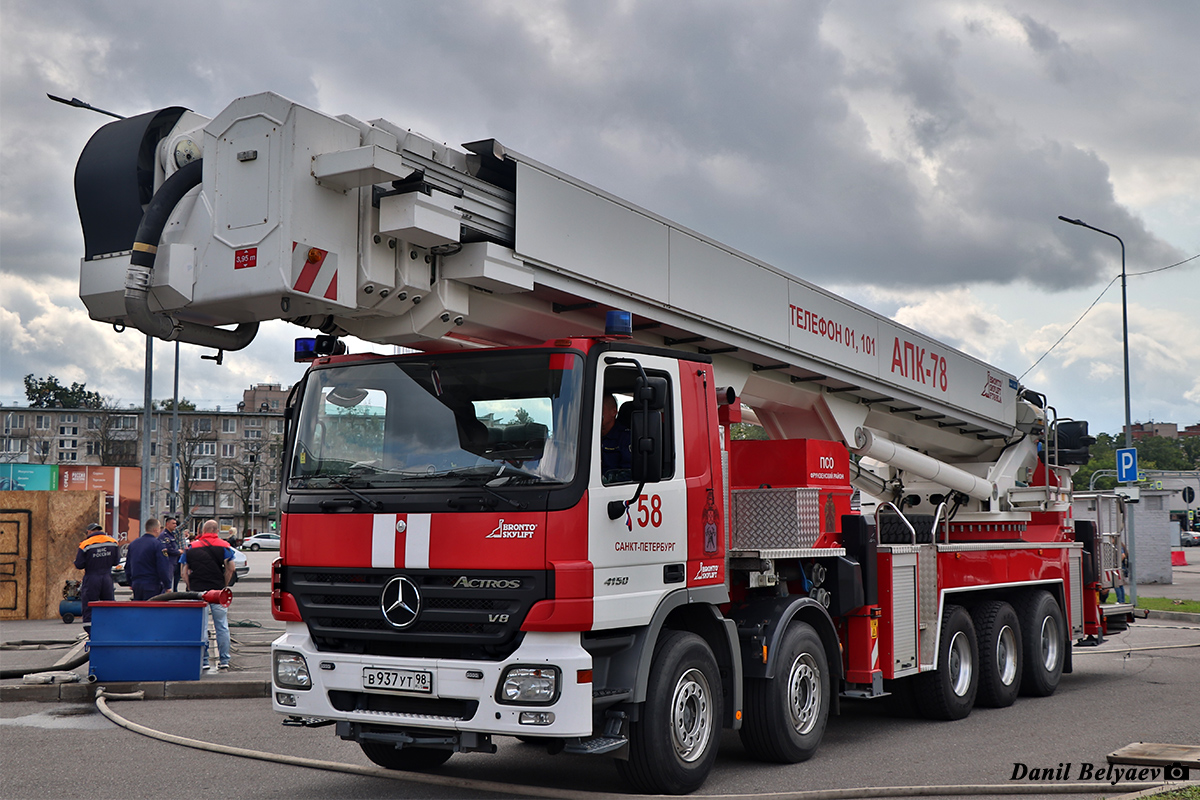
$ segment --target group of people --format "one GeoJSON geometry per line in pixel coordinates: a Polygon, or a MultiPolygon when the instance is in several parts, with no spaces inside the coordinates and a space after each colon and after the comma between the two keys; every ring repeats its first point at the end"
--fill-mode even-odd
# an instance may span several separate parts
{"type": "MultiPolygon", "coordinates": [[[[210,519],[203,523],[199,536],[189,542],[184,532],[178,530],[178,519],[168,516],[162,526],[153,518],[148,519],[142,535],[129,543],[126,549],[126,572],[135,601],[149,600],[176,591],[181,579],[187,592],[199,593],[222,589],[231,584],[235,568],[235,552],[228,543],[220,538],[218,521],[210,519]]],[[[80,594],[84,629],[90,631],[91,602],[116,599],[111,569],[121,563],[120,544],[97,524],[87,526],[87,537],[80,543],[73,566],[84,571],[80,594]]],[[[226,607],[216,603],[206,605],[206,613],[212,613],[218,648],[218,670],[228,670],[230,662],[230,639],[226,607]]],[[[207,646],[203,658],[203,668],[210,666],[207,646]]]]}

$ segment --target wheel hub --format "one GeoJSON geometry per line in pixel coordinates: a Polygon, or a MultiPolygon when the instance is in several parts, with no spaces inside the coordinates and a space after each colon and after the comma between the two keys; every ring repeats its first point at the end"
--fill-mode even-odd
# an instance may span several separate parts
{"type": "Polygon", "coordinates": [[[1047,615],[1043,620],[1041,628],[1041,651],[1043,659],[1043,665],[1048,672],[1053,672],[1058,664],[1059,654],[1059,636],[1058,625],[1052,616],[1047,615]]]}
{"type": "Polygon", "coordinates": [[[695,669],[690,669],[681,676],[674,690],[671,717],[673,741],[677,755],[685,762],[693,762],[701,757],[712,734],[712,710],[710,702],[710,688],[703,673],[695,669]]]}
{"type": "Polygon", "coordinates": [[[950,644],[948,656],[948,673],[954,694],[959,697],[965,697],[970,686],[973,668],[969,643],[965,634],[960,631],[955,633],[950,644]]]}
{"type": "Polygon", "coordinates": [[[788,683],[788,708],[793,728],[801,735],[809,733],[816,724],[821,706],[820,678],[815,661],[810,654],[804,653],[795,659],[791,667],[788,683]]]}
{"type": "Polygon", "coordinates": [[[1001,630],[998,637],[996,650],[997,672],[1003,685],[1011,686],[1015,680],[1017,668],[1017,651],[1015,634],[1011,628],[1006,625],[1001,630]]]}

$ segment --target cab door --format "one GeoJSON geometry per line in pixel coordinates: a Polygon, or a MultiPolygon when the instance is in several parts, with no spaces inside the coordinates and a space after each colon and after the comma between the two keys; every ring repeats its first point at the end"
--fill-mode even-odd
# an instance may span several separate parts
{"type": "MultiPolygon", "coordinates": [[[[588,497],[589,557],[594,569],[594,630],[648,623],[664,594],[686,587],[687,550],[686,492],[682,466],[682,421],[678,361],[666,357],[610,351],[600,357],[593,405],[597,418],[593,427],[588,497]],[[612,466],[612,442],[621,438],[609,435],[609,468],[604,470],[603,413],[606,396],[613,395],[618,411],[614,426],[629,425],[634,382],[641,372],[652,378],[666,379],[667,395],[663,407],[664,447],[668,449],[661,481],[646,484],[639,493],[630,469],[612,466]],[[612,518],[611,503],[620,504],[621,513],[612,518]]],[[[637,458],[635,441],[629,458],[637,458]]]]}

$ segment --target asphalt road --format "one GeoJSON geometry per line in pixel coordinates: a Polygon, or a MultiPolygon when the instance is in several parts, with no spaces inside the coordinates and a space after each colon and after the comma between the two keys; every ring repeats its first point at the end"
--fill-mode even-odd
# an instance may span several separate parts
{"type": "MultiPolygon", "coordinates": [[[[1200,625],[1146,619],[1099,648],[1076,648],[1074,673],[1066,676],[1051,698],[1021,698],[1011,709],[976,709],[968,719],[948,723],[909,719],[880,701],[844,703],[842,715],[831,720],[822,748],[812,761],[795,766],[762,765],[747,759],[736,734],[726,734],[715,770],[698,796],[872,786],[1009,784],[1016,762],[1043,769],[1070,763],[1070,779],[1078,779],[1082,764],[1104,765],[1106,753],[1135,741],[1200,745],[1200,625]]],[[[89,704],[10,702],[0,704],[0,798],[84,797],[157,800],[164,795],[288,798],[464,798],[509,796],[496,792],[333,773],[214,754],[156,741],[115,726],[89,704]]],[[[157,730],[233,746],[368,766],[356,745],[338,740],[330,728],[312,730],[283,727],[265,699],[112,701],[113,710],[132,721],[157,730]]],[[[438,773],[450,777],[599,792],[619,792],[622,786],[607,759],[560,755],[551,757],[535,746],[500,738],[498,755],[455,755],[438,773]]],[[[238,616],[266,611],[266,598],[240,597],[238,616]]],[[[1121,795],[1121,787],[1098,781],[1093,798],[1121,795]]]]}

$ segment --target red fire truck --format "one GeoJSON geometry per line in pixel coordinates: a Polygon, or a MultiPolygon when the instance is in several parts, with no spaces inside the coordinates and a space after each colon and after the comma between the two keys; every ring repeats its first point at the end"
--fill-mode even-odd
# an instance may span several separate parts
{"type": "Polygon", "coordinates": [[[1077,639],[1103,636],[1094,527],[1071,519],[1071,472],[1087,460],[1087,423],[1059,417],[1046,399],[1004,372],[802,280],[803,260],[779,270],[489,140],[451,148],[389,122],[327,116],[270,93],[241,98],[211,119],[175,107],[108,124],[86,145],[75,179],[85,242],[80,292],[93,318],[224,351],[245,347],[263,320],[284,319],[318,333],[298,340],[296,358],[312,364],[290,398],[282,483],[282,548],[272,576],[274,613],[287,630],[273,645],[273,707],[295,724],[335,723],[337,734],[389,769],[435,768],[456,752],[495,751],[499,735],[541,741],[551,752],[609,755],[633,789],[680,794],[699,788],[713,765],[722,728],[737,729],[748,754],[765,761],[796,762],[812,757],[841,698],[910,694],[923,714],[941,720],[1055,691],[1077,639]],[[346,335],[406,348],[402,355],[346,355],[346,335]],[[748,426],[766,440],[741,439],[748,426]]]}

